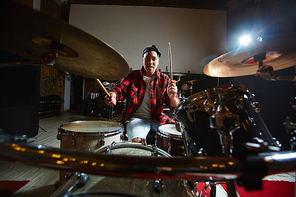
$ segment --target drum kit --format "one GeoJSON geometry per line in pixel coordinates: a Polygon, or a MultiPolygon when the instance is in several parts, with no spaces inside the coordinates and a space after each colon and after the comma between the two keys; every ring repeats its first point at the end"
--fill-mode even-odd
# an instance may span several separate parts
{"type": "MultiPolygon", "coordinates": [[[[131,196],[138,194],[146,196],[167,196],[174,195],[197,196],[194,186],[196,182],[208,181],[212,182],[221,181],[227,181],[228,196],[236,196],[235,182],[249,190],[262,189],[262,177],[276,173],[296,171],[296,153],[282,151],[269,132],[259,113],[260,109],[251,92],[244,85],[226,85],[212,88],[198,92],[185,99],[175,108],[174,115],[177,124],[160,126],[156,139],[156,144],[152,146],[145,146],[135,143],[123,143],[119,137],[123,130],[123,125],[117,122],[109,121],[77,121],[62,125],[58,129],[58,138],[61,142],[61,149],[26,143],[23,137],[0,134],[0,159],[14,161],[19,161],[39,166],[70,172],[71,176],[66,173],[60,173],[61,185],[52,196],[108,195],[131,196]],[[102,176],[101,186],[111,181],[114,185],[108,193],[103,186],[97,191],[93,190],[88,192],[84,190],[88,174],[102,176]],[[147,187],[151,184],[151,189],[136,193],[134,187],[147,187]],[[115,185],[120,181],[122,185],[115,185]]],[[[126,75],[129,69],[127,63],[122,56],[107,44],[88,34],[68,24],[49,17],[25,7],[5,1],[1,1],[1,27],[6,31],[0,31],[1,47],[10,52],[28,59],[24,64],[35,65],[46,64],[71,73],[93,78],[98,78],[106,80],[117,80],[126,75]],[[21,34],[14,34],[19,27],[23,30],[21,34]]],[[[223,55],[210,62],[204,69],[204,73],[211,76],[222,77],[238,76],[258,73],[266,76],[264,69],[260,69],[266,61],[277,70],[294,65],[296,54],[295,46],[291,42],[295,37],[295,33],[289,36],[277,37],[276,42],[263,42],[258,45],[236,50],[223,55]],[[262,58],[257,61],[257,55],[264,53],[266,58],[262,58]]],[[[2,66],[23,65],[19,63],[2,64],[2,66]]],[[[288,128],[295,128],[294,124],[287,121],[288,128]]],[[[280,79],[280,77],[274,77],[270,71],[270,79],[280,79]]],[[[216,196],[214,191],[210,196],[216,196]]]]}

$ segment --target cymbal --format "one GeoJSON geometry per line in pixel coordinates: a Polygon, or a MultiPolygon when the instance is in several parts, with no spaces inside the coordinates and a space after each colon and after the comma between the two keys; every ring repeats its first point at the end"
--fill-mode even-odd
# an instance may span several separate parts
{"type": "Polygon", "coordinates": [[[183,82],[186,83],[190,83],[190,84],[198,81],[196,80],[191,80],[183,82]]]}
{"type": "Polygon", "coordinates": [[[87,77],[105,80],[118,80],[127,75],[129,71],[129,66],[125,59],[114,49],[111,46],[97,38],[71,25],[64,21],[56,19],[27,7],[11,1],[0,1],[0,25],[2,30],[0,32],[0,48],[11,53],[32,61],[40,60],[42,56],[45,52],[58,52],[57,60],[53,67],[59,70],[66,71],[70,73],[87,77]]]}
{"type": "Polygon", "coordinates": [[[255,62],[253,56],[263,53],[266,53],[266,58],[263,62],[264,64],[272,66],[274,69],[274,71],[290,67],[296,65],[296,47],[295,43],[296,39],[296,33],[294,32],[292,33],[272,36],[263,38],[262,42],[257,42],[253,44],[246,46],[242,46],[234,50],[224,54],[216,58],[210,62],[204,67],[203,71],[206,75],[214,77],[233,77],[251,75],[255,75],[258,69],[258,62],[255,62]]]}

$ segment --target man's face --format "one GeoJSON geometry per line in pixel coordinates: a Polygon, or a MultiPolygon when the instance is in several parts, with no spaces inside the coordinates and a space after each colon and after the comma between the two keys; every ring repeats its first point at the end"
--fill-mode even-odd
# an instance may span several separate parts
{"type": "Polygon", "coordinates": [[[143,64],[145,72],[144,74],[148,77],[149,77],[153,76],[159,63],[159,58],[156,52],[154,51],[149,51],[145,53],[143,57],[143,64]]]}

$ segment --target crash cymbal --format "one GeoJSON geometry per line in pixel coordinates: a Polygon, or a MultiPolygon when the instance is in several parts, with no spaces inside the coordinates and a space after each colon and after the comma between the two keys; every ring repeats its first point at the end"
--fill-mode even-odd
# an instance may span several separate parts
{"type": "Polygon", "coordinates": [[[92,78],[98,78],[104,80],[117,80],[126,76],[129,71],[129,66],[125,59],[114,49],[106,43],[95,37],[71,25],[64,21],[56,19],[22,5],[9,1],[0,1],[0,24],[1,28],[0,35],[0,48],[11,53],[32,61],[40,60],[44,52],[53,52],[58,54],[54,68],[74,74],[92,78]]]}
{"type": "Polygon", "coordinates": [[[283,35],[279,35],[263,38],[261,42],[256,42],[247,46],[242,46],[232,51],[222,55],[216,58],[210,62],[204,67],[203,71],[206,75],[214,77],[233,77],[251,75],[255,75],[258,69],[258,62],[254,62],[254,56],[262,53],[266,53],[266,58],[263,62],[264,64],[272,66],[275,71],[286,68],[296,65],[296,32],[283,35]]]}

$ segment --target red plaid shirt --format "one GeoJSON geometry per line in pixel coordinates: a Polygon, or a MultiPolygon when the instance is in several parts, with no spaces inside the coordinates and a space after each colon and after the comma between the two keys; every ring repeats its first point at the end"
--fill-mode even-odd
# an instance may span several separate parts
{"type": "MultiPolygon", "coordinates": [[[[144,68],[143,67],[139,70],[130,71],[129,74],[113,87],[109,92],[115,92],[117,96],[117,102],[126,98],[126,105],[121,118],[121,123],[125,124],[126,122],[137,109],[138,109],[142,102],[144,97],[146,88],[146,84],[143,79],[142,72],[144,68]]],[[[167,88],[169,80],[168,76],[158,71],[155,71],[155,76],[154,80],[150,83],[150,112],[152,120],[157,123],[161,125],[169,123],[174,123],[174,120],[173,120],[163,112],[163,103],[166,107],[170,107],[170,100],[167,94],[167,88]]],[[[174,107],[169,109],[174,110],[174,107]]]]}

